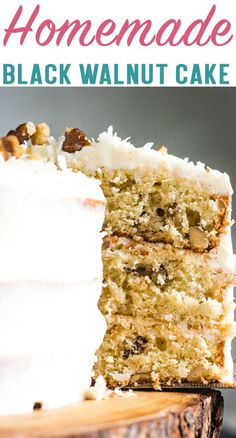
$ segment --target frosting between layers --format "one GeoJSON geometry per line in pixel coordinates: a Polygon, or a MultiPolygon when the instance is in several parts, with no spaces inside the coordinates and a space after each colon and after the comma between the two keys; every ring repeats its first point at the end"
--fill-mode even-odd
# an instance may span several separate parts
{"type": "MultiPolygon", "coordinates": [[[[81,151],[70,154],[66,153],[66,155],[69,166],[77,159],[88,169],[93,170],[103,167],[110,169],[124,169],[131,170],[140,167],[146,167],[157,170],[162,168],[168,171],[177,177],[186,178],[191,180],[195,180],[204,185],[210,190],[221,195],[228,195],[233,193],[229,177],[226,173],[222,173],[216,170],[206,169],[204,164],[200,162],[196,164],[187,160],[188,158],[182,159],[172,155],[166,154],[161,151],[156,151],[151,149],[153,143],[148,143],[141,148],[137,148],[130,143],[129,138],[123,140],[115,134],[113,134],[113,128],[110,126],[107,131],[100,134],[97,142],[93,141],[91,146],[85,146],[81,151]]],[[[60,143],[63,141],[61,138],[60,143]]]]}

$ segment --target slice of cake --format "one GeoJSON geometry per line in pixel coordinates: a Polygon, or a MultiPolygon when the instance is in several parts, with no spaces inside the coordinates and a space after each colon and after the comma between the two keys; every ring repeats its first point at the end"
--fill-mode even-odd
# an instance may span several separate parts
{"type": "Polygon", "coordinates": [[[151,143],[137,149],[127,140],[122,141],[111,129],[100,135],[98,141],[90,141],[81,130],[74,128],[66,130],[62,146],[68,165],[75,171],[79,170],[100,180],[107,203],[104,227],[106,234],[103,246],[104,284],[99,306],[106,319],[108,327],[103,343],[98,351],[98,361],[95,368],[96,375],[102,374],[110,385],[124,385],[141,382],[149,382],[155,387],[183,382],[206,383],[219,382],[223,385],[233,385],[233,364],[231,354],[231,341],[235,333],[233,291],[235,280],[230,228],[231,224],[231,200],[232,190],[228,175],[209,169],[201,163],[194,164],[168,154],[166,148],[162,147],[158,150],[151,150],[151,143]]]}
{"type": "MultiPolygon", "coordinates": [[[[92,369],[95,357],[95,352],[102,340],[105,332],[105,321],[97,306],[102,284],[102,265],[101,252],[102,238],[100,232],[104,218],[105,200],[98,181],[93,180],[80,173],[74,173],[65,166],[61,171],[51,162],[44,163],[33,159],[26,142],[35,132],[34,124],[24,124],[15,131],[0,139],[0,267],[0,415],[29,411],[36,407],[51,408],[75,402],[81,399],[84,389],[90,386],[92,369]],[[24,127],[25,137],[19,136],[24,127]]],[[[45,157],[52,149],[52,143],[36,146],[36,150],[42,146],[42,153],[45,157]]]]}

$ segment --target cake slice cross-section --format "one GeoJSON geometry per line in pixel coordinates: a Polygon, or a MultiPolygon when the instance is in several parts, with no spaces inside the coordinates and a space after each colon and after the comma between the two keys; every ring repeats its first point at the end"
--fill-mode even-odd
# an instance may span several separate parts
{"type": "Polygon", "coordinates": [[[135,148],[128,139],[122,140],[111,129],[101,134],[97,142],[88,140],[73,149],[73,139],[70,135],[71,129],[66,131],[62,147],[68,166],[74,170],[99,179],[107,202],[105,219],[103,228],[106,234],[103,245],[104,286],[99,306],[107,321],[107,331],[103,343],[97,352],[98,360],[95,369],[96,375],[103,374],[110,385],[127,385],[133,383],[148,382],[156,388],[182,382],[209,384],[217,382],[230,387],[233,383],[233,363],[231,355],[231,342],[235,334],[233,288],[235,283],[234,260],[231,239],[231,203],[232,189],[228,175],[211,169],[200,163],[195,164],[186,159],[181,159],[168,154],[166,148],[152,149],[150,142],[141,148],[135,148]]]}

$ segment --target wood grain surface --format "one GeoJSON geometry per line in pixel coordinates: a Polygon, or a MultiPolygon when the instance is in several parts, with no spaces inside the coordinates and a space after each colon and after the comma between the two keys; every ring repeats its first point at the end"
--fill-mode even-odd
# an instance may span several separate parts
{"type": "Polygon", "coordinates": [[[217,438],[222,424],[223,414],[223,399],[219,391],[183,392],[174,392],[136,391],[134,397],[117,397],[101,401],[86,401],[60,409],[48,411],[37,411],[24,415],[12,417],[5,417],[0,419],[0,438],[89,438],[142,438],[146,437],[151,438],[158,437],[162,438],[197,437],[206,437],[217,438]]]}

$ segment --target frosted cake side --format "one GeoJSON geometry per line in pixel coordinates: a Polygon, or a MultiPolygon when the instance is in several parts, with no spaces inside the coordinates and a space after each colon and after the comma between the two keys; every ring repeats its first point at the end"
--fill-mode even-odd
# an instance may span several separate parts
{"type": "MultiPolygon", "coordinates": [[[[95,352],[102,340],[105,330],[105,321],[97,306],[102,287],[101,230],[104,218],[105,200],[98,181],[92,180],[80,173],[73,173],[64,166],[63,170],[51,162],[42,162],[32,159],[27,142],[37,132],[33,124],[24,124],[23,139],[16,130],[0,140],[0,262],[1,266],[0,285],[0,415],[6,415],[32,410],[35,404],[47,408],[53,408],[75,402],[83,398],[83,392],[90,384],[95,352]]],[[[54,143],[49,144],[48,140],[37,146],[43,150],[53,152],[54,143]]]]}

